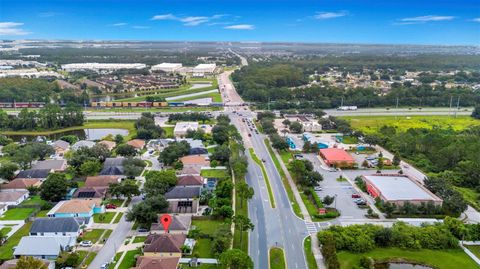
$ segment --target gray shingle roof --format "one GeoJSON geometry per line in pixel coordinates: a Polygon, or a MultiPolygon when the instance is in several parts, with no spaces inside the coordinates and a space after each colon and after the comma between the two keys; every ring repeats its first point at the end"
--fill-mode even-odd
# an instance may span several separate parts
{"type": "Polygon", "coordinates": [[[63,168],[66,162],[67,161],[62,159],[60,160],[49,160],[39,161],[31,168],[34,169],[52,169],[56,170],[61,169],[63,168]]]}
{"type": "Polygon", "coordinates": [[[30,230],[30,233],[51,233],[58,232],[56,233],[71,232],[78,232],[81,226],[88,223],[88,218],[77,218],[68,217],[64,218],[39,218],[34,221],[30,230]]]}
{"type": "Polygon", "coordinates": [[[42,236],[24,236],[20,241],[14,252],[14,256],[43,256],[41,255],[50,256],[57,256],[63,248],[74,245],[75,241],[73,237],[63,236],[46,237],[42,236]]]}
{"type": "Polygon", "coordinates": [[[123,166],[110,166],[108,167],[104,167],[100,173],[99,175],[123,175],[124,173],[124,171],[123,166]]]}
{"type": "Polygon", "coordinates": [[[20,171],[16,178],[47,178],[48,174],[50,173],[51,169],[30,169],[26,170],[20,171]]]}
{"type": "Polygon", "coordinates": [[[173,188],[165,194],[165,198],[168,199],[180,199],[185,198],[183,199],[190,198],[188,199],[194,198],[198,198],[200,195],[201,187],[197,186],[187,186],[189,187],[183,186],[176,186],[173,188]]]}
{"type": "Polygon", "coordinates": [[[123,161],[124,163],[125,159],[124,157],[120,157],[116,158],[106,158],[104,163],[104,167],[119,166],[123,166],[123,161]]]}

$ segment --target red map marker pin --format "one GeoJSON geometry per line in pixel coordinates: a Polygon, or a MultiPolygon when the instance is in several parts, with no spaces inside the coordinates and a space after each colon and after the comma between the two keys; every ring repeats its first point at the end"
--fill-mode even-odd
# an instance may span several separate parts
{"type": "Polygon", "coordinates": [[[161,222],[164,228],[166,234],[167,232],[168,234],[169,227],[171,223],[172,219],[170,215],[168,214],[163,214],[160,219],[161,222]]]}

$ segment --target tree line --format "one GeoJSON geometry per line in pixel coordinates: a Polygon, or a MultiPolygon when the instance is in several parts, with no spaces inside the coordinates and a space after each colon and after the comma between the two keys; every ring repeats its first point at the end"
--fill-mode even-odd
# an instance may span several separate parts
{"type": "Polygon", "coordinates": [[[17,116],[7,114],[5,110],[0,110],[0,129],[5,130],[46,130],[44,129],[52,130],[56,129],[83,125],[84,119],[82,108],[78,105],[70,103],[63,109],[60,106],[52,104],[47,104],[45,107],[38,110],[30,110],[25,108],[21,110],[17,116]]]}

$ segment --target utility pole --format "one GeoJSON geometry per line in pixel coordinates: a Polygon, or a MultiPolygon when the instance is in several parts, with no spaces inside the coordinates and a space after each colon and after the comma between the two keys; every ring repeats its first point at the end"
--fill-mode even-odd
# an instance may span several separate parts
{"type": "Polygon", "coordinates": [[[457,107],[455,113],[455,118],[457,118],[457,114],[459,109],[459,104],[460,96],[458,96],[457,101],[457,107]]]}
{"type": "Polygon", "coordinates": [[[341,106],[339,107],[343,107],[344,99],[344,97],[342,97],[341,102],[341,106]]]}
{"type": "Polygon", "coordinates": [[[452,111],[451,112],[452,106],[452,104],[453,96],[450,97],[449,113],[450,115],[452,111]]]}

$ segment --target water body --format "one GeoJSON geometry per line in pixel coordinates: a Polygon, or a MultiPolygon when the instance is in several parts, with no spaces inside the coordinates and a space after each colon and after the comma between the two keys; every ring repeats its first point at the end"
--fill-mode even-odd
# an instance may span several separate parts
{"type": "MultiPolygon", "coordinates": [[[[128,130],[124,129],[82,129],[80,130],[76,130],[57,133],[46,136],[46,140],[56,140],[63,136],[68,135],[73,135],[77,136],[81,140],[89,140],[93,141],[96,140],[100,140],[104,137],[110,134],[114,136],[118,134],[125,136],[129,134],[128,130]]],[[[34,141],[39,136],[33,135],[35,136],[15,135],[8,136],[15,141],[21,141],[24,137],[28,141],[34,141]]]]}
{"type": "Polygon", "coordinates": [[[395,263],[391,262],[389,263],[379,263],[375,264],[375,269],[434,269],[432,268],[427,266],[421,265],[412,264],[408,263],[395,263]]]}

